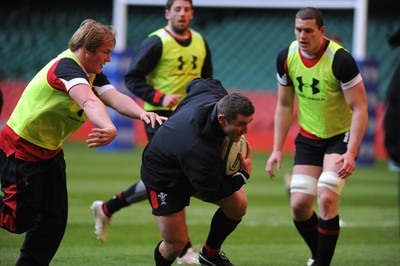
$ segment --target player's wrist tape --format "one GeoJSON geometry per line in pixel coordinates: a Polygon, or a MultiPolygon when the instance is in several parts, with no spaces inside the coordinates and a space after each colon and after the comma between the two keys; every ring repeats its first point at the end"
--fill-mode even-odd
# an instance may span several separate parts
{"type": "Polygon", "coordinates": [[[237,176],[238,175],[242,176],[244,182],[245,184],[250,177],[250,175],[242,169],[240,169],[240,170],[233,175],[233,176],[237,176]]]}

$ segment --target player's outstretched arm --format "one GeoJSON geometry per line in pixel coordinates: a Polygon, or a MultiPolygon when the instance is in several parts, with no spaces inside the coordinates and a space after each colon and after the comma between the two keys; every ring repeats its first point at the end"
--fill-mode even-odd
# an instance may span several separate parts
{"type": "Polygon", "coordinates": [[[167,119],[164,117],[160,117],[155,113],[151,112],[147,112],[141,107],[130,97],[114,89],[107,91],[100,95],[100,99],[108,106],[114,109],[122,115],[135,119],[140,119],[146,123],[150,123],[154,129],[156,123],[161,124],[167,119]]]}

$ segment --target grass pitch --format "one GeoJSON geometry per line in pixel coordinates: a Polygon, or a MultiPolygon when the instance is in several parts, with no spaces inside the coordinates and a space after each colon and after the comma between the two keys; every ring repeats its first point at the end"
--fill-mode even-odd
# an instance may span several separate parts
{"type": "MultiPolygon", "coordinates": [[[[139,173],[142,147],[137,147],[132,150],[114,152],[89,149],[82,143],[65,143],[64,148],[67,165],[67,174],[69,194],[69,218],[66,233],[57,253],[51,264],[55,266],[83,265],[88,266],[154,265],[153,258],[154,247],[161,239],[148,203],[144,201],[126,208],[115,214],[108,231],[108,242],[100,243],[94,235],[94,220],[89,207],[94,200],[107,200],[115,194],[126,189],[132,184],[139,180],[139,173]]],[[[399,202],[399,173],[388,171],[387,161],[378,161],[372,166],[359,166],[355,172],[349,179],[342,193],[340,216],[344,222],[332,265],[372,266],[381,265],[400,265],[399,202]]],[[[234,264],[244,266],[264,266],[275,265],[284,266],[305,265],[310,255],[306,246],[295,230],[291,220],[288,194],[284,186],[283,175],[291,170],[292,156],[286,156],[283,169],[274,180],[270,180],[265,173],[265,165],[268,154],[253,153],[253,174],[245,187],[249,200],[249,206],[247,214],[237,229],[223,245],[223,249],[234,264]]],[[[193,244],[205,243],[211,218],[216,210],[215,206],[193,199],[187,210],[187,219],[193,244]]],[[[0,229],[0,265],[4,266],[15,265],[24,236],[12,234],[0,229]]]]}

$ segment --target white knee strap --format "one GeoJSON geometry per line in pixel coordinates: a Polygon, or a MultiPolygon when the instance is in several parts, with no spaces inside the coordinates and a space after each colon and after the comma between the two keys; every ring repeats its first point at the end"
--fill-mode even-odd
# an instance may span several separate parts
{"type": "Polygon", "coordinates": [[[321,186],[326,187],[330,189],[339,195],[340,195],[343,188],[345,184],[345,179],[343,179],[339,178],[337,173],[332,171],[328,171],[322,173],[318,181],[318,186],[321,186]]]}
{"type": "Polygon", "coordinates": [[[292,174],[292,179],[290,185],[290,192],[299,192],[309,194],[316,196],[317,192],[317,180],[311,176],[303,174],[294,174],[293,176],[292,174]]]}

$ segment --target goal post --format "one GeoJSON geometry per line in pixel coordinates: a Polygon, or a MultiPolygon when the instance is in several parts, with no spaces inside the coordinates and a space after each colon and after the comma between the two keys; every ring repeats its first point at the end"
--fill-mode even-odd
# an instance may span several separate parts
{"type": "MultiPolygon", "coordinates": [[[[375,159],[374,143],[375,141],[375,116],[376,92],[378,81],[378,65],[376,61],[366,60],[367,17],[368,11],[368,0],[193,0],[195,7],[236,8],[284,9],[297,9],[308,6],[312,6],[321,9],[346,10],[354,10],[353,21],[353,27],[352,54],[359,65],[367,92],[367,96],[369,105],[369,119],[367,131],[363,139],[358,162],[368,165],[373,164],[375,159]]],[[[112,22],[117,31],[117,35],[116,46],[113,52],[115,56],[114,64],[106,65],[105,69],[112,75],[107,75],[111,81],[124,87],[123,77],[126,72],[123,67],[129,61],[130,57],[125,54],[129,51],[127,43],[128,7],[132,5],[141,6],[164,6],[166,0],[113,0],[113,13],[112,22]]]]}
{"type": "MultiPolygon", "coordinates": [[[[366,55],[367,20],[368,8],[368,0],[194,0],[194,6],[199,7],[240,8],[293,9],[300,8],[308,6],[312,6],[321,9],[350,9],[354,10],[353,37],[353,46],[352,55],[358,60],[364,60],[366,55]]],[[[128,8],[130,5],[145,6],[164,6],[167,0],[113,0],[113,7],[112,22],[117,31],[117,41],[115,49],[116,52],[121,52],[126,49],[127,43],[128,8]]]]}

